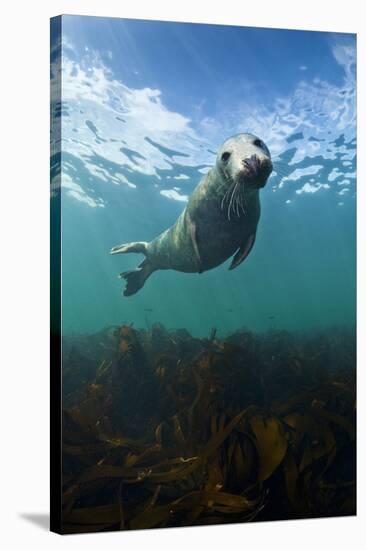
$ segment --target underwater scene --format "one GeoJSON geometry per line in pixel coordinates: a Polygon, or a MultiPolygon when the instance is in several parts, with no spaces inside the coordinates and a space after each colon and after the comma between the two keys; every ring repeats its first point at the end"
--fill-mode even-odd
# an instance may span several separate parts
{"type": "Polygon", "coordinates": [[[64,16],[51,20],[51,222],[60,228],[62,387],[62,533],[74,533],[354,515],[356,511],[356,35],[348,34],[75,16],[64,16]]]}

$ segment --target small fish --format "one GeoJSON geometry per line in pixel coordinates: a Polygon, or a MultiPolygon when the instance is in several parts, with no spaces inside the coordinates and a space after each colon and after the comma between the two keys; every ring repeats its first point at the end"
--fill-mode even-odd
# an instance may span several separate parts
{"type": "Polygon", "coordinates": [[[151,312],[154,310],[150,308],[145,308],[144,311],[147,312],[151,312]]]}

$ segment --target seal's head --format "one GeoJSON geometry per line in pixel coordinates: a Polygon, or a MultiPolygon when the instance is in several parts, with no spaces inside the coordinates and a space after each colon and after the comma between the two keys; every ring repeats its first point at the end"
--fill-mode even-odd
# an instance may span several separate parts
{"type": "Polygon", "coordinates": [[[226,140],[220,147],[217,155],[216,168],[227,179],[228,183],[234,183],[243,188],[245,193],[264,187],[273,168],[269,149],[261,139],[254,135],[246,133],[242,133],[234,136],[226,140]]]}

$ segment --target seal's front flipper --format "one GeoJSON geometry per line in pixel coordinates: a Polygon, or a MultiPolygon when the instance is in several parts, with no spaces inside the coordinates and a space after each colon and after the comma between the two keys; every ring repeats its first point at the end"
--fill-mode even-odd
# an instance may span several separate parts
{"type": "Polygon", "coordinates": [[[128,243],[113,247],[110,252],[111,254],[130,253],[142,253],[146,255],[147,246],[148,242],[130,242],[132,243],[128,243]]]}
{"type": "Polygon", "coordinates": [[[134,294],[143,287],[147,279],[151,274],[154,271],[145,259],[136,269],[124,272],[118,276],[126,281],[126,286],[123,293],[124,296],[130,296],[134,294]]]}
{"type": "Polygon", "coordinates": [[[190,216],[187,214],[188,221],[191,240],[198,266],[198,272],[201,273],[202,271],[202,263],[197,241],[197,227],[196,223],[192,220],[190,216]]]}
{"type": "Polygon", "coordinates": [[[239,249],[235,255],[229,268],[229,270],[235,269],[238,266],[242,263],[249,254],[251,250],[253,247],[255,240],[255,234],[252,234],[242,243],[239,249]]]}

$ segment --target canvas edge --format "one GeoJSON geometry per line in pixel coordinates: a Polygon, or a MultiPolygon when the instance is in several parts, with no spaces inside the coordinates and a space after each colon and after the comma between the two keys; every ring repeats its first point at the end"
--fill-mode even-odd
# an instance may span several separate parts
{"type": "MultiPolygon", "coordinates": [[[[50,181],[52,185],[56,179],[56,191],[50,201],[50,530],[62,535],[62,450],[61,446],[62,422],[62,399],[61,354],[61,191],[60,187],[61,171],[61,124],[52,114],[53,105],[61,103],[61,79],[59,79],[54,87],[50,85],[50,125],[51,135],[56,136],[56,140],[50,143],[50,181]]],[[[50,69],[52,61],[52,55],[57,45],[61,46],[62,30],[62,16],[50,18],[50,69]]],[[[54,63],[60,74],[61,55],[54,63]]]]}

